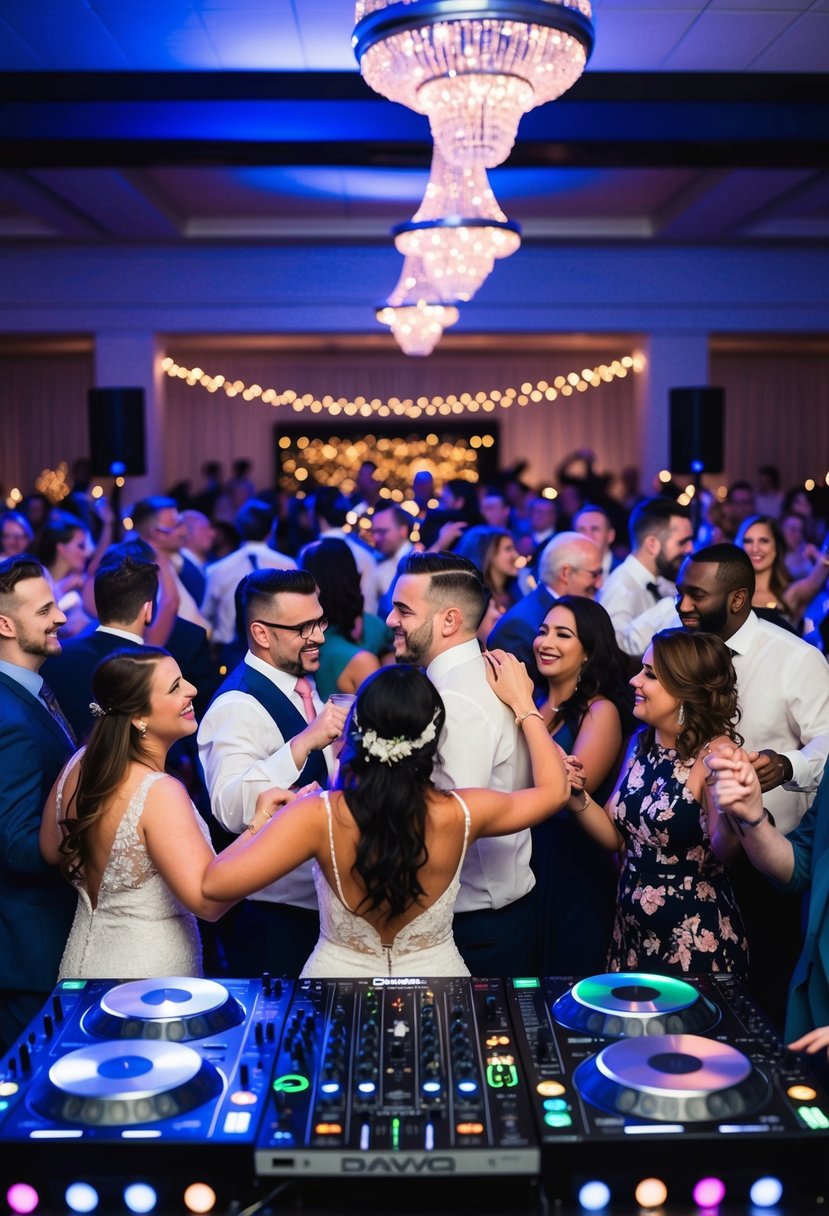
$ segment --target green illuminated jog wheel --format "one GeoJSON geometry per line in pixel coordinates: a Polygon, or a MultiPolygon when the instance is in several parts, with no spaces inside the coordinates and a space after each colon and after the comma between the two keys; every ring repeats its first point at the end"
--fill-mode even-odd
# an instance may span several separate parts
{"type": "Polygon", "coordinates": [[[711,1029],[719,1020],[720,1014],[716,1007],[690,983],[670,976],[636,972],[620,972],[596,975],[579,980],[555,1001],[552,1010],[555,1020],[565,1028],[605,1038],[630,1038],[669,1033],[700,1033],[711,1029]]]}

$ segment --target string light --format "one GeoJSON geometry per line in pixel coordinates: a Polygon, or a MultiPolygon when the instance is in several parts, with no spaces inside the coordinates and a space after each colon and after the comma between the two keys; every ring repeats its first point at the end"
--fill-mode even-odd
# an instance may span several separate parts
{"type": "Polygon", "coordinates": [[[249,386],[240,380],[231,380],[223,374],[210,374],[199,367],[187,368],[168,356],[161,362],[162,370],[169,378],[181,380],[191,387],[201,387],[212,393],[222,391],[230,398],[240,397],[245,401],[257,400],[274,407],[289,407],[298,414],[308,410],[313,413],[326,412],[335,417],[403,416],[413,418],[465,413],[488,412],[534,403],[555,401],[559,396],[567,397],[626,377],[629,373],[638,374],[645,368],[644,356],[638,354],[623,356],[608,363],[558,376],[550,383],[544,380],[502,390],[414,399],[392,397],[387,400],[324,396],[316,399],[311,393],[301,394],[293,389],[262,388],[258,383],[249,386]]]}

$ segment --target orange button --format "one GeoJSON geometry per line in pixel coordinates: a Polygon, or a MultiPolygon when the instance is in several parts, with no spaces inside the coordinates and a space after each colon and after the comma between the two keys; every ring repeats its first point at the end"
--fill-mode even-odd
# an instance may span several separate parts
{"type": "Polygon", "coordinates": [[[484,1130],[483,1124],[478,1122],[466,1122],[457,1125],[456,1131],[461,1135],[481,1135],[484,1130]]]}
{"type": "Polygon", "coordinates": [[[335,1123],[320,1123],[316,1125],[314,1130],[317,1135],[338,1135],[342,1134],[342,1125],[335,1123]]]}

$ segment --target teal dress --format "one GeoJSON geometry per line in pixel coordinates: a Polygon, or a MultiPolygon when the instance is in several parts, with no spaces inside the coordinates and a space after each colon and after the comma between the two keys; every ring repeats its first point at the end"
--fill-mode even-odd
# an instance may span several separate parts
{"type": "MultiPolygon", "coordinates": [[[[532,828],[532,867],[538,885],[538,966],[540,975],[585,976],[605,971],[614,918],[616,888],[618,876],[614,856],[595,841],[575,822],[576,816],[565,809],[532,828]]],[[[553,737],[566,753],[571,753],[577,732],[565,723],[553,737]]],[[[612,792],[612,776],[593,796],[601,805],[612,792]]]]}

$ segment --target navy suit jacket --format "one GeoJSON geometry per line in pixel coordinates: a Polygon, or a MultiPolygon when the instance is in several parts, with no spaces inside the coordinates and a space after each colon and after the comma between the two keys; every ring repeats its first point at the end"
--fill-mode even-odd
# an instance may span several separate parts
{"type": "Polygon", "coordinates": [[[499,648],[513,654],[525,664],[537,687],[545,691],[547,686],[537,671],[532,645],[542,621],[555,602],[555,597],[540,583],[535,589],[520,600],[498,620],[487,640],[488,649],[499,648]]]}
{"type": "Polygon", "coordinates": [[[43,703],[6,674],[0,671],[0,882],[0,988],[48,992],[54,987],[61,958],[74,916],[76,893],[57,868],[43,861],[37,839],[44,805],[53,784],[72,749],[69,739],[43,703]]]}
{"type": "Polygon", "coordinates": [[[92,624],[79,634],[63,642],[60,655],[46,659],[39,672],[54,691],[61,708],[72,727],[79,743],[84,741],[94,721],[88,705],[92,699],[91,679],[94,669],[101,661],[120,649],[133,647],[139,644],[115,635],[98,631],[96,625],[92,624]]]}

